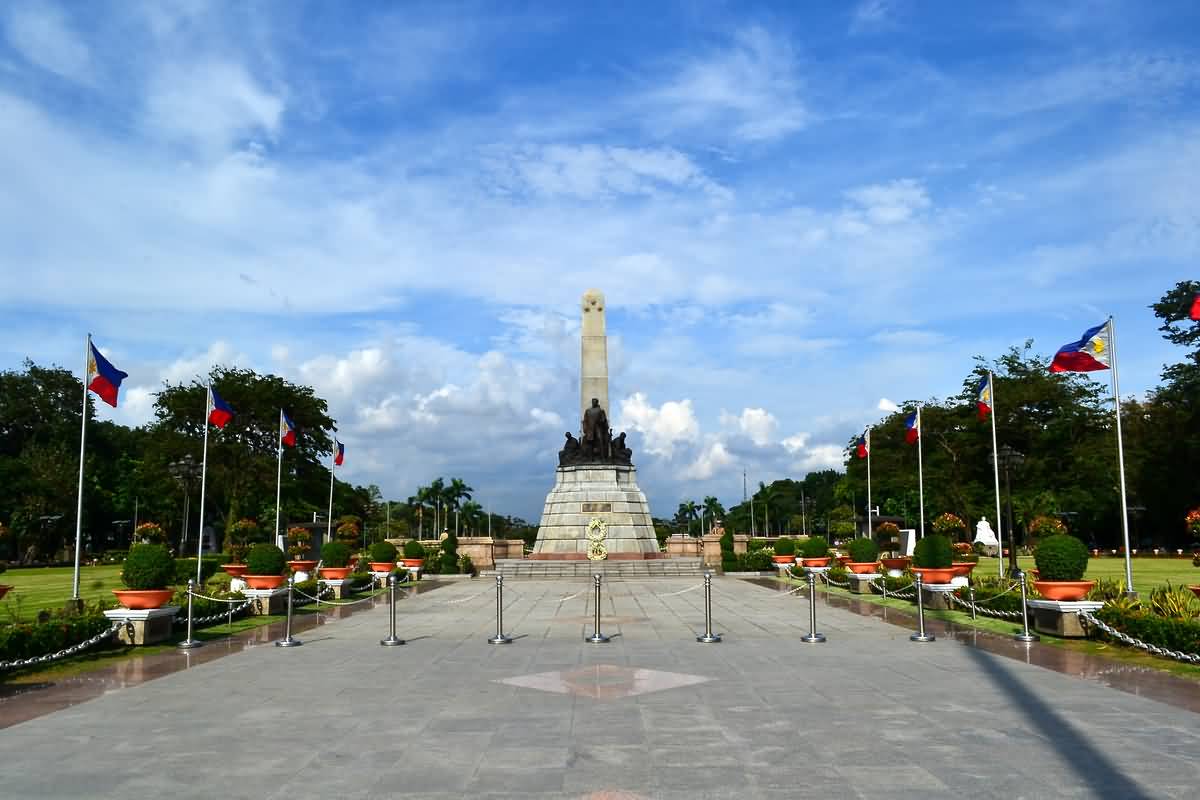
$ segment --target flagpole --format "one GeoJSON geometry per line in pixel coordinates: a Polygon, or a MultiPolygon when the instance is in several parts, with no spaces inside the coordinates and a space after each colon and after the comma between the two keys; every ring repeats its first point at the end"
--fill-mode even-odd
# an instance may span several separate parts
{"type": "Polygon", "coordinates": [[[330,457],[330,470],[331,474],[327,523],[327,537],[326,541],[332,541],[332,510],[334,485],[335,460],[337,448],[336,437],[334,439],[330,457]]]}
{"type": "Polygon", "coordinates": [[[869,426],[866,433],[867,457],[867,534],[868,538],[873,537],[873,528],[871,522],[871,518],[873,506],[871,500],[871,464],[870,460],[871,454],[871,427],[869,426]]]}
{"type": "Polygon", "coordinates": [[[202,560],[204,525],[206,505],[206,484],[209,417],[212,405],[211,383],[205,386],[205,410],[203,419],[204,435],[202,463],[202,482],[199,515],[198,513],[199,523],[197,553],[197,572],[196,583],[197,587],[202,587],[202,560]]]}
{"type": "Polygon", "coordinates": [[[917,405],[917,427],[918,435],[917,439],[918,447],[919,487],[919,500],[920,508],[919,512],[920,524],[920,529],[918,533],[918,539],[923,538],[924,532],[924,516],[923,481],[923,433],[921,421],[921,405],[917,405]]]}
{"type": "Polygon", "coordinates": [[[77,497],[77,512],[75,538],[72,599],[76,601],[80,600],[80,554],[82,527],[82,514],[84,479],[84,467],[88,397],[88,377],[90,372],[91,350],[91,336],[89,331],[86,339],[83,390],[79,473],[77,497]]]}
{"type": "Polygon", "coordinates": [[[1112,382],[1115,406],[1121,500],[1123,536],[1125,552],[1125,565],[1127,594],[1136,596],[1132,578],[1131,553],[1129,536],[1128,513],[1122,431],[1115,324],[1111,314],[1108,321],[1109,327],[1111,352],[1112,382]]]}
{"type": "Polygon", "coordinates": [[[279,427],[277,429],[277,483],[276,504],[275,527],[275,540],[277,544],[280,542],[280,517],[282,461],[283,445],[282,441],[283,423],[283,411],[281,408],[280,413],[279,427]]]}
{"type": "Polygon", "coordinates": [[[992,441],[993,449],[994,481],[996,509],[996,528],[998,547],[999,577],[1003,578],[1004,574],[1003,542],[999,474],[1000,468],[998,456],[996,418],[996,392],[993,374],[989,370],[988,376],[992,441]]]}

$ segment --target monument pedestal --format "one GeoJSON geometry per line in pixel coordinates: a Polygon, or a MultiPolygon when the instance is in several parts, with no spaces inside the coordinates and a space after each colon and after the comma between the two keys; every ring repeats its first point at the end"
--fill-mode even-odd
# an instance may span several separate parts
{"type": "Polygon", "coordinates": [[[248,599],[253,600],[249,608],[252,615],[278,615],[286,612],[287,589],[284,587],[274,589],[243,589],[242,594],[248,599]]]}
{"type": "Polygon", "coordinates": [[[877,573],[849,573],[847,577],[848,579],[850,592],[856,594],[864,594],[868,595],[873,593],[870,584],[882,576],[877,573]]]}
{"type": "Polygon", "coordinates": [[[350,594],[350,586],[351,582],[347,579],[335,580],[320,579],[319,586],[324,587],[328,587],[332,589],[333,599],[338,600],[343,600],[348,598],[350,594]]]}
{"type": "Polygon", "coordinates": [[[1080,610],[1094,612],[1103,607],[1104,603],[1099,601],[1055,601],[1040,599],[1030,599],[1027,604],[1032,613],[1034,629],[1038,632],[1064,638],[1084,638],[1088,635],[1076,614],[1080,610]]]}
{"type": "Polygon", "coordinates": [[[923,604],[926,609],[948,610],[952,607],[951,602],[947,595],[959,587],[949,583],[943,584],[927,583],[922,585],[923,604]]]}
{"type": "Polygon", "coordinates": [[[608,560],[638,560],[665,557],[659,550],[646,497],[636,483],[636,467],[620,464],[587,464],[557,467],[555,485],[547,496],[531,560],[587,560],[589,551],[589,527],[597,519],[603,528],[602,543],[608,560]]]}
{"type": "Polygon", "coordinates": [[[129,623],[119,627],[118,636],[123,643],[131,645],[148,645],[169,639],[172,635],[174,620],[180,609],[176,606],[165,606],[155,609],[132,610],[122,608],[103,611],[106,617],[115,622],[120,621],[129,623]]]}

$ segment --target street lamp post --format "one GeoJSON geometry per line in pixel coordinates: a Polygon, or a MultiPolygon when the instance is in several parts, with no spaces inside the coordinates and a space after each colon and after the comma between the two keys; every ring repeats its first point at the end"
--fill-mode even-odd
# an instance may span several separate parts
{"type": "Polygon", "coordinates": [[[190,492],[193,481],[200,475],[201,468],[191,454],[186,454],[178,460],[169,464],[168,469],[169,474],[182,485],[184,493],[183,526],[181,535],[179,552],[183,554],[186,540],[190,507],[190,492]]]}
{"type": "Polygon", "coordinates": [[[1008,525],[1009,557],[1010,574],[1015,575],[1019,570],[1017,559],[1015,530],[1011,491],[1010,471],[1018,469],[1023,465],[1024,455],[1010,446],[1006,444],[999,448],[998,453],[994,456],[989,456],[989,461],[996,461],[1004,472],[1006,497],[1008,508],[1008,525]]]}

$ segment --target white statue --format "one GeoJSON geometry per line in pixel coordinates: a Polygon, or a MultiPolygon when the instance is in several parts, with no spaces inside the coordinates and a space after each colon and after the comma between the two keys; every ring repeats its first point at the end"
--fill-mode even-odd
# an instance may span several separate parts
{"type": "Polygon", "coordinates": [[[987,547],[998,547],[999,543],[995,533],[992,529],[986,517],[982,517],[976,527],[976,534],[973,542],[980,543],[987,547]]]}

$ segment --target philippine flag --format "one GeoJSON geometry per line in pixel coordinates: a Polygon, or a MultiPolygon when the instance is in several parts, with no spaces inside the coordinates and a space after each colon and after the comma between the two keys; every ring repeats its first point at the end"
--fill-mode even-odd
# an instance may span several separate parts
{"type": "Polygon", "coordinates": [[[280,413],[280,443],[289,447],[296,447],[296,431],[295,426],[286,413],[281,408],[280,413]]]}
{"type": "Polygon", "coordinates": [[[919,410],[913,412],[907,416],[905,420],[906,432],[906,443],[910,445],[914,444],[919,440],[920,432],[920,427],[919,410]]]}
{"type": "Polygon", "coordinates": [[[88,389],[93,392],[109,405],[115,408],[117,404],[119,387],[123,379],[128,377],[127,373],[117,369],[103,356],[89,340],[89,352],[87,368],[87,381],[88,389]]]}
{"type": "Polygon", "coordinates": [[[232,408],[221,398],[212,385],[208,386],[209,402],[209,408],[208,421],[217,427],[222,428],[231,420],[234,415],[232,408]]]}
{"type": "Polygon", "coordinates": [[[992,391],[991,374],[984,376],[980,381],[977,388],[977,399],[978,417],[980,421],[987,420],[992,411],[992,391]]]}
{"type": "Polygon", "coordinates": [[[856,452],[857,458],[862,459],[867,458],[869,451],[869,438],[870,432],[868,430],[856,440],[856,452]]]}
{"type": "Polygon", "coordinates": [[[334,441],[334,451],[335,455],[334,460],[334,464],[338,466],[342,465],[344,460],[345,446],[335,438],[334,441]]]}
{"type": "Polygon", "coordinates": [[[1190,319],[1194,321],[1200,321],[1200,293],[1198,293],[1194,299],[1193,303],[1190,310],[1190,319]]]}
{"type": "Polygon", "coordinates": [[[1087,330],[1079,340],[1063,346],[1056,354],[1050,367],[1050,372],[1086,372],[1110,369],[1111,340],[1112,336],[1110,322],[1106,322],[1087,330]]]}

